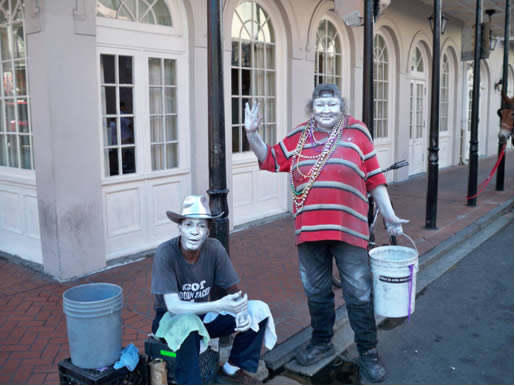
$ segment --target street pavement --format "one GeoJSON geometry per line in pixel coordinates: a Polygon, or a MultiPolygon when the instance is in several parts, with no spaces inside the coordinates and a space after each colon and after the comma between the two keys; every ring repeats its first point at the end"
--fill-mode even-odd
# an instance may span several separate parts
{"type": "Polygon", "coordinates": [[[514,238],[513,219],[511,224],[495,235],[481,246],[458,263],[454,268],[432,283],[416,301],[416,310],[410,321],[392,330],[379,330],[379,349],[388,372],[384,384],[514,384],[514,238]]]}

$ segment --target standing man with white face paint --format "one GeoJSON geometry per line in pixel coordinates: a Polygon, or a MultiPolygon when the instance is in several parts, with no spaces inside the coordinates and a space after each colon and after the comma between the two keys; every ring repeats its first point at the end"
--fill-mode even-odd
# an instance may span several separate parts
{"type": "Polygon", "coordinates": [[[408,222],[397,217],[392,209],[386,188],[386,181],[379,166],[370,134],[366,126],[351,116],[344,114],[344,102],[338,87],[333,84],[321,84],[316,86],[307,108],[312,118],[298,126],[276,145],[270,146],[264,143],[257,130],[261,119],[258,115],[259,105],[246,106],[245,127],[250,147],[257,156],[260,168],[274,172],[289,172],[291,189],[293,197],[297,247],[299,256],[300,275],[308,301],[313,331],[310,343],[297,353],[296,360],[300,365],[309,366],[335,353],[332,338],[335,319],[334,296],[332,289],[332,260],[334,255],[342,280],[342,290],[360,357],[360,373],[375,383],[384,380],[385,371],[377,351],[377,332],[371,293],[371,278],[367,252],[369,233],[367,217],[368,205],[367,192],[371,193],[386,223],[388,232],[395,235],[402,233],[402,223],[408,222]]]}
{"type": "Polygon", "coordinates": [[[209,237],[209,221],[216,217],[211,215],[207,199],[203,196],[188,196],[184,199],[182,214],[167,211],[168,218],[178,224],[179,236],[163,243],[157,249],[152,268],[152,292],[155,296],[155,316],[152,327],[153,334],[161,330],[161,322],[165,320],[178,329],[171,332],[180,345],[176,352],[175,377],[178,384],[202,384],[199,363],[200,343],[202,334],[206,329],[210,338],[225,336],[237,331],[228,362],[223,365],[225,376],[224,382],[238,384],[255,384],[260,383],[257,379],[245,373],[242,369],[252,373],[257,371],[263,339],[267,336],[268,330],[273,324],[269,309],[265,303],[258,301],[247,301],[247,295],[238,289],[239,278],[235,271],[224,247],[218,240],[209,237]],[[226,289],[229,295],[214,301],[209,301],[209,294],[214,284],[226,289]],[[184,333],[187,328],[189,334],[184,333]]]}

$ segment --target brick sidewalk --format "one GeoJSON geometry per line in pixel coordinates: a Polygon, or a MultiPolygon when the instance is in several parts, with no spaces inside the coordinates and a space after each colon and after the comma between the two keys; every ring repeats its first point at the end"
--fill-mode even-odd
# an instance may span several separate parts
{"type": "MultiPolygon", "coordinates": [[[[123,322],[123,345],[133,342],[143,353],[143,342],[150,330],[153,315],[150,291],[152,257],[145,260],[119,267],[72,282],[61,284],[32,269],[0,259],[0,384],[59,384],[57,363],[69,356],[65,319],[62,309],[62,293],[70,287],[91,282],[110,282],[121,286],[124,291],[125,306],[122,312],[123,322]]],[[[242,280],[241,287],[249,293],[249,298],[260,298],[269,304],[275,320],[279,343],[288,339],[309,325],[309,316],[305,298],[299,278],[292,219],[287,217],[268,224],[232,234],[230,242],[231,258],[242,280]]],[[[426,176],[418,176],[404,182],[390,186],[389,191],[399,216],[411,220],[403,229],[416,241],[419,252],[423,254],[502,203],[513,198],[513,151],[509,151],[506,163],[505,192],[495,192],[495,178],[480,196],[476,207],[467,207],[465,197],[467,189],[468,165],[449,168],[439,173],[439,181],[437,231],[424,229],[427,182],[426,176]]],[[[479,183],[487,176],[496,160],[492,157],[480,160],[479,183]]],[[[336,298],[337,306],[344,304],[339,293],[336,298]]]]}

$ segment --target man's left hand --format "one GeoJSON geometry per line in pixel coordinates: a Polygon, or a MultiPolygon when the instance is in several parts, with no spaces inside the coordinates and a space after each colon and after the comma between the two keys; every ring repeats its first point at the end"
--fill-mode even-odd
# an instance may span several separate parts
{"type": "Polygon", "coordinates": [[[235,331],[238,332],[243,332],[247,331],[250,327],[251,323],[251,317],[248,313],[243,317],[236,317],[236,326],[235,331]]]}

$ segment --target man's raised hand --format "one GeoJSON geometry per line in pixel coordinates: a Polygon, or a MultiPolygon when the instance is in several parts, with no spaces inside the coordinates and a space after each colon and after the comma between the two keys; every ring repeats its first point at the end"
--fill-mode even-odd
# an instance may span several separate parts
{"type": "Polygon", "coordinates": [[[247,101],[245,108],[245,120],[244,125],[247,133],[252,133],[257,131],[261,122],[262,118],[263,117],[259,117],[259,111],[260,103],[254,103],[251,109],[247,101]]]}

